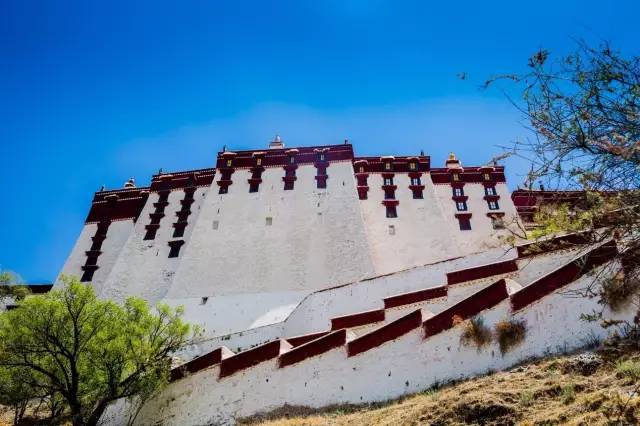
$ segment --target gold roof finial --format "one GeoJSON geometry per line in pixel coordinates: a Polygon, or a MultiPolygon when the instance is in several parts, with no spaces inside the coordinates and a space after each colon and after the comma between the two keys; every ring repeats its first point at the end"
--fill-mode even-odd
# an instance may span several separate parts
{"type": "Polygon", "coordinates": [[[454,153],[452,152],[450,152],[449,156],[449,160],[456,160],[456,157],[454,153]]]}

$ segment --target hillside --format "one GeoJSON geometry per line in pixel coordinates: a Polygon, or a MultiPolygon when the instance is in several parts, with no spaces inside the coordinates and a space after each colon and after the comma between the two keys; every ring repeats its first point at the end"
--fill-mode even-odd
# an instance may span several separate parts
{"type": "Polygon", "coordinates": [[[640,375],[640,352],[632,351],[621,357],[590,352],[536,361],[505,371],[427,391],[383,404],[360,406],[331,407],[323,410],[313,410],[297,407],[288,407],[266,415],[243,420],[239,424],[271,426],[362,425],[446,425],[469,424],[494,425],[540,425],[567,424],[571,425],[638,424],[640,417],[640,399],[637,392],[640,375]]]}

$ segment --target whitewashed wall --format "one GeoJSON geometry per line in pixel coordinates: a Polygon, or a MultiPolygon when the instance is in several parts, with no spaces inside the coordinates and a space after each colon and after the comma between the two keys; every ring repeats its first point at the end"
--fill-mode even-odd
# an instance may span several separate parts
{"type": "Polygon", "coordinates": [[[374,274],[357,199],[351,162],[332,162],[328,168],[327,189],[316,189],[316,169],[311,165],[298,166],[294,190],[284,192],[282,179],[285,171],[281,168],[267,168],[263,173],[259,193],[249,193],[250,171],[245,169],[236,170],[232,176],[233,183],[226,194],[218,194],[218,185],[214,182],[208,193],[189,245],[185,247],[185,253],[167,298],[179,298],[285,291],[309,291],[354,281],[374,274]],[[267,227],[266,220],[272,218],[272,225],[267,227]]]}
{"type": "Polygon", "coordinates": [[[184,307],[184,319],[189,322],[203,326],[203,337],[221,336],[284,321],[307,294],[307,292],[275,292],[271,293],[258,293],[211,297],[207,298],[206,302],[201,298],[173,299],[163,299],[162,301],[174,307],[180,306],[184,307]]]}
{"type": "Polygon", "coordinates": [[[399,203],[397,207],[397,218],[386,218],[386,207],[382,203],[385,194],[382,188],[383,178],[381,174],[371,173],[368,178],[368,199],[359,201],[369,242],[369,248],[377,276],[465,254],[460,251],[458,241],[450,220],[446,220],[441,211],[434,190],[434,186],[428,174],[422,173],[421,181],[425,188],[422,199],[413,199],[413,192],[409,189],[410,179],[406,173],[398,173],[394,174],[395,196],[399,203]]]}
{"type": "Polygon", "coordinates": [[[175,213],[181,209],[180,201],[186,196],[183,190],[174,190],[170,192],[168,199],[169,205],[165,207],[164,216],[160,221],[160,225],[154,240],[143,240],[146,233],[145,226],[150,223],[149,214],[155,211],[153,203],[157,202],[159,197],[158,193],[151,193],[139,217],[134,229],[123,248],[119,251],[117,260],[103,287],[101,297],[120,300],[128,296],[138,296],[155,303],[165,296],[173,280],[177,267],[184,255],[185,248],[189,245],[189,241],[207,188],[198,188],[194,194],[194,202],[191,206],[191,214],[188,218],[188,223],[183,238],[176,238],[172,236],[174,231],[173,224],[179,220],[175,213]],[[178,258],[168,258],[170,248],[167,242],[180,239],[185,241],[178,258]]]}
{"type": "MultiPolygon", "coordinates": [[[[512,317],[526,321],[527,333],[525,341],[503,357],[495,343],[480,350],[460,345],[460,328],[453,328],[423,341],[420,327],[402,337],[349,359],[344,348],[338,348],[321,355],[279,370],[274,359],[221,380],[217,379],[217,367],[202,371],[172,384],[157,397],[143,407],[137,419],[137,424],[151,425],[160,422],[167,425],[232,424],[235,418],[247,416],[287,404],[317,407],[341,403],[360,403],[386,400],[425,389],[436,384],[506,368],[530,358],[574,349],[585,345],[592,336],[604,337],[607,333],[596,323],[588,323],[580,320],[580,314],[600,307],[594,299],[565,297],[561,292],[584,287],[592,277],[584,277],[560,291],[545,297],[519,312],[511,313],[508,299],[481,313],[486,325],[493,327],[497,321],[512,317]]],[[[122,424],[126,411],[124,402],[112,406],[103,419],[105,424],[122,424]]],[[[612,317],[631,319],[634,313],[630,310],[616,315],[606,313],[612,317]]]]}
{"type": "MultiPolygon", "coordinates": [[[[97,264],[99,267],[93,275],[92,284],[98,295],[102,290],[103,286],[114,266],[123,247],[132,233],[134,228],[134,224],[132,219],[122,220],[112,222],[108,228],[106,238],[103,242],[101,248],[102,254],[98,257],[97,264]]],[[[65,263],[60,274],[76,276],[79,280],[83,273],[81,267],[85,264],[87,257],[85,252],[91,249],[92,243],[92,238],[95,234],[97,229],[97,224],[85,224],[71,252],[65,263]]],[[[62,283],[58,276],[55,285],[58,286],[62,283]]]]}
{"type": "Polygon", "coordinates": [[[308,333],[314,331],[326,330],[330,325],[330,318],[383,307],[383,298],[394,295],[439,286],[447,283],[446,274],[452,271],[499,261],[513,259],[517,255],[515,250],[506,251],[500,248],[445,261],[413,268],[368,280],[357,282],[349,285],[321,291],[311,294],[301,302],[287,319],[284,330],[287,336],[291,336],[308,333]]]}
{"type": "Polygon", "coordinates": [[[507,185],[503,183],[495,183],[496,193],[501,197],[498,201],[500,210],[490,211],[487,203],[484,199],[485,193],[483,184],[477,183],[465,183],[464,188],[464,195],[468,197],[467,203],[468,213],[472,213],[471,222],[471,230],[461,231],[455,214],[459,213],[456,208],[456,204],[452,199],[453,194],[451,185],[447,183],[434,185],[436,196],[443,215],[447,218],[453,231],[453,235],[460,241],[459,249],[461,253],[471,253],[495,247],[501,244],[498,237],[509,234],[507,230],[494,230],[490,219],[486,213],[501,212],[505,214],[504,223],[516,227],[514,222],[517,218],[517,213],[510,196],[507,185]]]}

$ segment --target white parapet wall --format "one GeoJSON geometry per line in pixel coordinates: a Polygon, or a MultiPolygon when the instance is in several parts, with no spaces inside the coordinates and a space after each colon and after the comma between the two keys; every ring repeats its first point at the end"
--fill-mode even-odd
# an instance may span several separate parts
{"type": "MultiPolygon", "coordinates": [[[[503,369],[531,358],[568,351],[584,346],[595,338],[603,338],[609,333],[596,322],[585,322],[580,315],[602,307],[595,298],[581,298],[568,295],[593,283],[595,276],[605,277],[616,270],[606,265],[547,295],[536,298],[514,311],[513,306],[520,306],[508,298],[478,313],[492,330],[498,322],[504,320],[522,321],[526,326],[526,337],[522,342],[504,355],[495,342],[480,349],[461,344],[461,326],[448,327],[425,339],[426,329],[420,326],[411,329],[405,334],[350,357],[344,345],[279,369],[276,357],[223,378],[218,378],[219,365],[203,370],[175,382],[143,406],[137,417],[136,424],[147,425],[160,423],[169,425],[233,424],[235,419],[274,409],[286,404],[316,407],[345,403],[363,403],[387,400],[423,390],[437,384],[503,369]]],[[[112,406],[103,418],[103,424],[123,424],[131,411],[126,402],[122,401],[112,406]]],[[[605,310],[604,315],[609,318],[632,320],[634,313],[632,308],[615,314],[605,310]]]]}

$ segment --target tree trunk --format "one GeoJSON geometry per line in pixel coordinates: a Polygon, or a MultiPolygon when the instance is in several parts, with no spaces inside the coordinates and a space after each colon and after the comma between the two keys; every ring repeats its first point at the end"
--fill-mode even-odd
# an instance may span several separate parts
{"type": "Polygon", "coordinates": [[[73,403],[69,403],[70,407],[72,424],[74,426],[86,426],[86,424],[83,418],[81,405],[77,402],[73,403]]]}
{"type": "Polygon", "coordinates": [[[94,409],[86,423],[86,426],[96,426],[102,415],[106,409],[109,403],[109,401],[105,399],[100,400],[94,409]]]}

